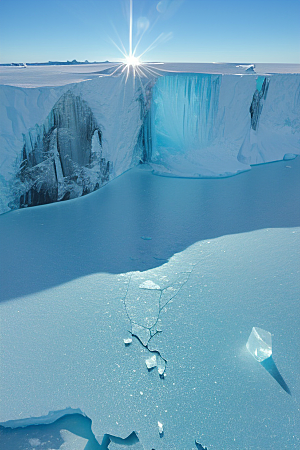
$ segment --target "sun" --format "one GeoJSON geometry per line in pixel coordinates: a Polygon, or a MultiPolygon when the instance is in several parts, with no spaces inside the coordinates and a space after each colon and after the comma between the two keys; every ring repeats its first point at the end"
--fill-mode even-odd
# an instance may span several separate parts
{"type": "Polygon", "coordinates": [[[148,27],[148,20],[146,19],[143,31],[135,47],[133,47],[133,0],[129,0],[129,51],[127,51],[116,29],[115,30],[121,44],[121,49],[111,38],[111,41],[124,57],[121,64],[117,66],[110,76],[125,74],[125,83],[127,83],[130,75],[133,75],[134,81],[137,76],[141,83],[141,78],[148,78],[148,76],[154,76],[156,77],[161,75],[160,70],[152,66],[161,63],[146,63],[142,61],[143,55],[154,48],[158,42],[163,37],[163,33],[156,38],[149,46],[146,50],[137,56],[135,56],[138,47],[148,27]]]}
{"type": "Polygon", "coordinates": [[[139,59],[140,58],[133,55],[127,55],[125,59],[125,63],[127,66],[136,67],[142,64],[142,61],[139,59]]]}

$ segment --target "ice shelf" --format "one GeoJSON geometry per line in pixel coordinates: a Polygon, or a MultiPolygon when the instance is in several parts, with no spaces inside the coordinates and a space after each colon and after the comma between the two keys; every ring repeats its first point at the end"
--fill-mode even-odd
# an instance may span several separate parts
{"type": "MultiPolygon", "coordinates": [[[[75,198],[92,192],[139,163],[150,163],[153,170],[157,175],[197,178],[210,178],[227,177],[249,170],[251,165],[281,160],[287,155],[299,155],[299,125],[300,105],[298,93],[300,84],[300,74],[278,74],[258,75],[246,65],[236,65],[227,73],[179,73],[161,72],[159,76],[130,81],[124,85],[121,77],[105,76],[66,86],[29,88],[10,86],[0,86],[0,143],[1,147],[0,164],[0,213],[13,209],[75,198]]],[[[151,240],[150,236],[140,236],[144,240],[151,240]]]]}

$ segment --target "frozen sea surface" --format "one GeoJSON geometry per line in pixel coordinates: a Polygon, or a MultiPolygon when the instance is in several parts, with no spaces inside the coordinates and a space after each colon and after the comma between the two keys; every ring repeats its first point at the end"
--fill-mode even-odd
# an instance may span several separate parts
{"type": "Polygon", "coordinates": [[[66,202],[11,212],[0,217],[1,255],[1,340],[2,350],[0,423],[15,420],[15,427],[23,418],[36,423],[34,418],[67,408],[79,409],[91,419],[93,431],[101,444],[104,434],[125,438],[135,431],[145,449],[166,449],[190,450],[195,448],[195,440],[213,450],[300,449],[299,402],[300,387],[299,364],[299,305],[300,159],[253,167],[251,171],[228,179],[200,180],[156,177],[144,166],[131,170],[91,195],[66,202]],[[293,394],[289,396],[263,366],[253,358],[245,347],[253,326],[267,330],[272,334],[274,362],[293,394]],[[166,361],[165,376],[160,377],[156,366],[148,371],[146,361],[154,354],[166,361]],[[126,346],[123,341],[135,335],[131,344],[126,346]],[[163,423],[163,436],[159,433],[158,422],[163,423]]]}

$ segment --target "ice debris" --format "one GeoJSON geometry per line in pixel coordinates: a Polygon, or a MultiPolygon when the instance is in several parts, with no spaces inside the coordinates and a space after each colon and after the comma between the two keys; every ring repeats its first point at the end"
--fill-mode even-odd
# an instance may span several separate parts
{"type": "Polygon", "coordinates": [[[31,438],[33,439],[29,439],[29,444],[33,447],[35,447],[41,445],[41,441],[37,438],[31,438]]]}
{"type": "Polygon", "coordinates": [[[150,289],[159,290],[161,289],[159,285],[155,284],[152,280],[147,280],[145,281],[141,284],[139,286],[140,289],[150,289]]]}
{"type": "Polygon", "coordinates": [[[272,337],[271,333],[262,329],[255,327],[254,326],[247,342],[246,346],[248,350],[251,354],[269,373],[288,394],[291,395],[291,392],[283,378],[280,373],[273,359],[272,354],[272,337]]]}
{"type": "Polygon", "coordinates": [[[268,358],[272,355],[272,337],[271,333],[260,328],[254,327],[253,328],[246,345],[247,349],[255,359],[259,362],[261,362],[268,358]]]}
{"type": "Polygon", "coordinates": [[[158,423],[158,430],[160,435],[163,435],[164,432],[163,425],[159,420],[158,423]]]}
{"type": "Polygon", "coordinates": [[[195,443],[197,450],[208,450],[207,447],[203,447],[200,443],[195,440],[195,443]]]}
{"type": "Polygon", "coordinates": [[[286,153],[283,158],[283,160],[290,160],[294,159],[299,155],[291,153],[286,153]]]}
{"type": "Polygon", "coordinates": [[[132,339],[131,338],[127,338],[123,340],[125,345],[125,346],[129,346],[132,342],[132,339]]]}
{"type": "Polygon", "coordinates": [[[147,359],[146,359],[145,363],[146,362],[147,369],[150,370],[155,367],[157,366],[157,360],[156,355],[153,355],[153,356],[147,359]]]}
{"type": "Polygon", "coordinates": [[[160,357],[157,365],[158,367],[158,373],[160,377],[163,377],[165,372],[166,366],[166,361],[161,357],[160,357]]]}

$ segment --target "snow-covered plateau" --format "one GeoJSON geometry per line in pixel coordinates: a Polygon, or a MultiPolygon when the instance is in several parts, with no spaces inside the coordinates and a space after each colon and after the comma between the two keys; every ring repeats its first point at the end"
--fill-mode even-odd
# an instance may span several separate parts
{"type": "Polygon", "coordinates": [[[300,448],[299,300],[300,284],[300,148],[300,75],[295,68],[224,64],[176,66],[170,64],[156,67],[157,76],[124,80],[110,64],[102,72],[96,67],[1,67],[1,209],[0,223],[1,331],[0,434],[1,450],[154,450],[264,450],[300,448]]]}

